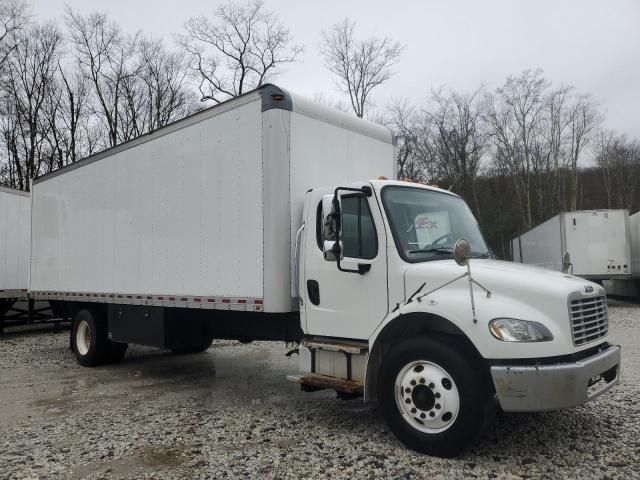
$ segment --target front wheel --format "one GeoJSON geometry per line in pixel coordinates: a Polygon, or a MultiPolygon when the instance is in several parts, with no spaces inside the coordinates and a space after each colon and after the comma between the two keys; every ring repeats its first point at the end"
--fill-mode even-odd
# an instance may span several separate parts
{"type": "Polygon", "coordinates": [[[385,361],[382,366],[379,399],[383,414],[392,431],[407,447],[420,452],[439,457],[451,457],[460,453],[477,434],[483,425],[488,398],[486,386],[472,363],[456,349],[449,345],[446,338],[420,337],[400,344],[385,361]]]}

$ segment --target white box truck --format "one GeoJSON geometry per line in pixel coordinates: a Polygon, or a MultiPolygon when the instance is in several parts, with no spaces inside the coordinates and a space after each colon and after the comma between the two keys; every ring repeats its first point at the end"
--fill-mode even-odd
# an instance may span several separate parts
{"type": "Polygon", "coordinates": [[[512,240],[513,261],[531,264],[559,271],[563,271],[583,278],[600,281],[605,279],[629,277],[631,263],[628,239],[628,212],[624,210],[589,210],[561,213],[512,240]]]}
{"type": "Polygon", "coordinates": [[[298,342],[299,372],[289,377],[305,390],[334,389],[343,397],[362,395],[365,400],[378,400],[391,429],[407,446],[433,455],[450,456],[459,452],[482,427],[487,402],[496,397],[505,411],[537,411],[581,405],[605,392],[618,382],[621,349],[608,343],[607,305],[602,287],[576,277],[492,259],[471,211],[459,196],[435,187],[375,178],[394,175],[394,140],[389,129],[316,104],[272,85],[268,85],[35,180],[33,187],[33,232],[31,260],[31,296],[51,301],[56,309],[74,317],[70,343],[80,365],[92,366],[120,360],[129,342],[181,351],[204,351],[214,338],[284,340],[298,342]]]}

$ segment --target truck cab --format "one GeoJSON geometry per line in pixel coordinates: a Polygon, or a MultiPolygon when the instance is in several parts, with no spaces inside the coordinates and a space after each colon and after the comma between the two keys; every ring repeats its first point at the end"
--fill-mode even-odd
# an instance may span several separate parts
{"type": "Polygon", "coordinates": [[[379,400],[383,414],[393,431],[409,448],[439,456],[455,455],[477,434],[483,423],[487,404],[495,397],[504,411],[537,411],[563,408],[583,404],[607,391],[619,381],[620,347],[607,344],[608,324],[606,297],[602,286],[559,272],[493,259],[471,210],[459,196],[441,189],[408,182],[377,180],[310,190],[305,197],[302,226],[296,238],[297,278],[301,327],[304,335],[299,348],[301,374],[290,377],[305,389],[334,388],[341,396],[364,395],[365,400],[379,400]]]}

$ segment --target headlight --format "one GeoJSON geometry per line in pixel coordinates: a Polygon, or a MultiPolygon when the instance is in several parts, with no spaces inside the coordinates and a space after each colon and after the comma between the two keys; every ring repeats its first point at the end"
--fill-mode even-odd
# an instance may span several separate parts
{"type": "Polygon", "coordinates": [[[505,318],[498,318],[490,321],[489,328],[492,335],[499,340],[509,342],[541,342],[553,340],[553,336],[547,327],[538,322],[505,318]]]}

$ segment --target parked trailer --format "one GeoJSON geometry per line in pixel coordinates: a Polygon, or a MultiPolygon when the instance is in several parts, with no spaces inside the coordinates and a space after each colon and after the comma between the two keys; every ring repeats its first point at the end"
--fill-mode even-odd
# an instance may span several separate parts
{"type": "Polygon", "coordinates": [[[206,350],[213,338],[296,341],[300,372],[289,377],[307,391],[330,388],[343,397],[362,395],[366,401],[377,399],[392,430],[407,446],[433,455],[450,456],[459,452],[482,427],[487,404],[495,394],[505,411],[549,410],[582,404],[609,390],[619,380],[620,348],[608,344],[606,299],[600,286],[572,276],[493,260],[468,206],[454,193],[413,183],[362,179],[394,176],[394,139],[389,129],[316,104],[270,84],[38,179],[33,186],[33,232],[31,262],[31,294],[74,317],[70,343],[79,363],[88,367],[120,360],[128,343],[142,343],[181,352],[206,350]]]}
{"type": "Polygon", "coordinates": [[[622,279],[614,279],[602,282],[608,294],[610,295],[640,299],[640,211],[629,217],[629,234],[628,241],[630,250],[631,262],[631,273],[630,278],[622,279]]]}
{"type": "Polygon", "coordinates": [[[23,191],[0,187],[0,333],[2,332],[9,317],[13,317],[18,313],[15,309],[18,303],[28,302],[28,282],[30,227],[30,203],[29,194],[23,191]]]}
{"type": "MultiPolygon", "coordinates": [[[[30,220],[31,204],[29,192],[4,187],[0,187],[0,334],[4,331],[5,327],[37,322],[44,320],[52,320],[50,308],[47,302],[35,302],[28,294],[30,238],[31,218],[30,220]]],[[[56,325],[59,319],[55,319],[56,325]]]]}
{"type": "Polygon", "coordinates": [[[583,278],[599,281],[614,278],[629,278],[631,269],[631,262],[629,245],[627,239],[629,230],[627,210],[590,210],[586,211],[564,212],[552,218],[512,240],[513,261],[531,264],[559,271],[564,271],[583,278]]]}
{"type": "MultiPolygon", "coordinates": [[[[0,186],[0,300],[5,309],[8,301],[14,301],[20,298],[27,298],[28,285],[30,227],[30,202],[29,193],[0,186]]],[[[0,314],[4,312],[0,305],[0,314]]]]}

